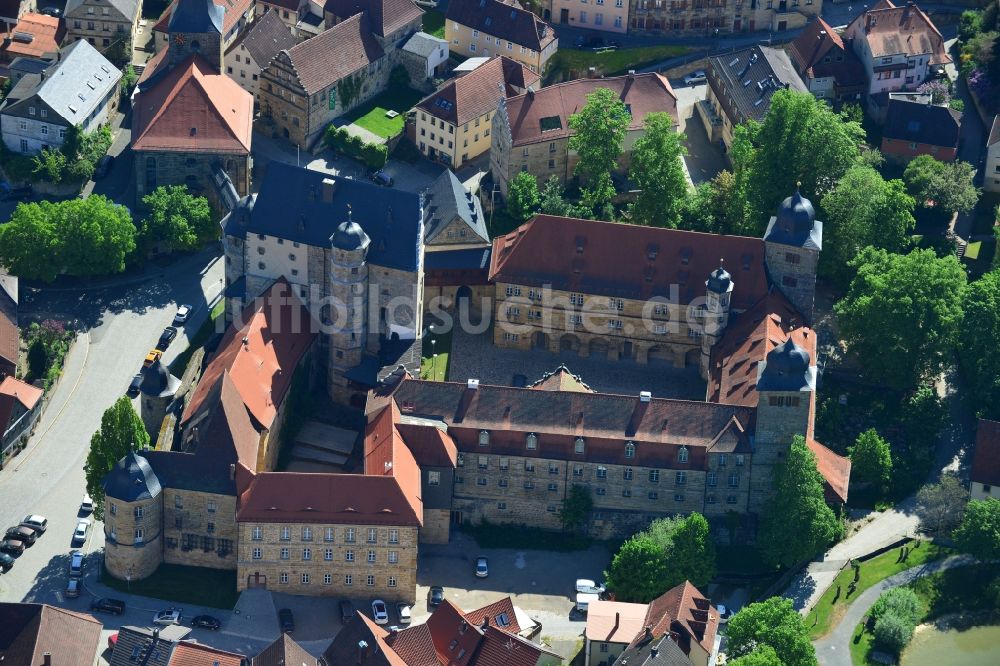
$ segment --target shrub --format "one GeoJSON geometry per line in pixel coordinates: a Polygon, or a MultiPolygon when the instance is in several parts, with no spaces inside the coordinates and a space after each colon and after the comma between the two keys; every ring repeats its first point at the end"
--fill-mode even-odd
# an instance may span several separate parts
{"type": "Polygon", "coordinates": [[[411,81],[409,73],[405,67],[401,64],[394,67],[390,72],[389,81],[390,88],[405,88],[410,86],[411,81]]]}
{"type": "Polygon", "coordinates": [[[906,646],[912,637],[915,627],[913,622],[892,613],[886,613],[875,622],[873,633],[875,644],[879,647],[897,654],[906,646]]]}
{"type": "Polygon", "coordinates": [[[333,150],[359,160],[371,169],[382,168],[388,159],[388,150],[386,145],[365,143],[360,137],[352,135],[344,128],[330,126],[327,130],[324,137],[324,143],[333,150]]]}
{"type": "Polygon", "coordinates": [[[915,623],[920,613],[920,601],[914,591],[908,588],[901,587],[891,589],[883,593],[869,611],[869,617],[875,622],[887,614],[895,615],[915,623]]]}

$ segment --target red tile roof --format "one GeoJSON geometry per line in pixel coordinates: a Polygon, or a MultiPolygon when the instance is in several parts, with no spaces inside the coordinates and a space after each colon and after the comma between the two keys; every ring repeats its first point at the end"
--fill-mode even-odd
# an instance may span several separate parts
{"type": "Polygon", "coordinates": [[[446,467],[454,467],[457,462],[457,450],[454,442],[445,429],[414,424],[402,423],[397,423],[397,430],[412,453],[419,466],[446,467]]]}
{"type": "Polygon", "coordinates": [[[824,479],[824,490],[825,500],[830,504],[846,503],[848,495],[851,462],[848,458],[838,455],[828,448],[810,437],[807,441],[808,448],[813,452],[817,460],[817,468],[824,479]]]}
{"type": "Polygon", "coordinates": [[[589,605],[586,623],[585,635],[587,639],[593,641],[629,644],[644,628],[648,608],[646,604],[631,603],[603,600],[593,602],[589,605]]]}
{"type": "Polygon", "coordinates": [[[866,12],[862,13],[849,24],[844,34],[849,35],[856,34],[866,40],[873,58],[902,54],[910,56],[929,54],[931,66],[953,62],[947,52],[942,35],[928,16],[914,4],[908,3],[904,6],[898,7],[888,0],[884,0],[866,12]]]}
{"type": "Polygon", "coordinates": [[[50,653],[52,664],[58,666],[91,666],[100,644],[102,623],[90,615],[71,611],[46,604],[0,602],[0,662],[7,664],[35,666],[44,663],[43,654],[50,653]]]}
{"type": "Polygon", "coordinates": [[[174,648],[167,666],[242,666],[247,658],[243,655],[224,651],[204,645],[181,641],[174,648]]]}
{"type": "Polygon", "coordinates": [[[53,54],[57,52],[65,32],[59,18],[36,13],[28,13],[23,15],[14,27],[5,36],[5,42],[2,48],[3,59],[8,62],[19,56],[38,58],[46,54],[53,54]],[[33,39],[27,43],[12,39],[14,33],[26,33],[32,35],[33,39]]]}
{"type": "MultiPolygon", "coordinates": [[[[18,323],[18,304],[5,287],[0,287],[0,369],[5,369],[11,373],[15,370],[19,352],[20,333],[18,323]]],[[[0,280],[11,284],[10,288],[16,296],[17,277],[0,275],[0,280]]]]}
{"type": "Polygon", "coordinates": [[[200,152],[248,154],[250,150],[253,112],[253,97],[227,76],[217,73],[205,59],[198,55],[193,55],[181,62],[146,89],[140,92],[133,107],[133,121],[132,144],[133,150],[200,152]]]}
{"type": "Polygon", "coordinates": [[[362,12],[367,13],[368,20],[372,28],[379,36],[386,37],[410,23],[418,20],[423,14],[423,10],[416,6],[412,0],[327,0],[323,10],[343,20],[362,12]]]}
{"type": "Polygon", "coordinates": [[[421,474],[413,454],[406,445],[395,425],[399,421],[400,415],[397,406],[393,404],[369,424],[366,430],[365,443],[364,473],[366,477],[374,478],[393,479],[398,485],[399,489],[413,514],[422,521],[421,474]]]}
{"type": "MultiPolygon", "coordinates": [[[[225,36],[238,22],[243,15],[250,7],[254,2],[254,0],[226,0],[224,1],[213,3],[224,8],[223,29],[223,36],[225,36]]],[[[173,0],[160,16],[153,28],[154,33],[168,33],[168,28],[171,14],[176,4],[177,0],[173,0]]]]}
{"type": "MultiPolygon", "coordinates": [[[[672,632],[680,635],[679,645],[686,654],[690,654],[690,641],[698,643],[708,654],[712,653],[719,620],[717,612],[706,597],[694,586],[688,580],[650,602],[644,625],[652,628],[654,638],[672,632]]],[[[643,636],[642,632],[633,639],[633,645],[639,642],[643,636]]]]}
{"type": "Polygon", "coordinates": [[[970,474],[970,481],[993,486],[1000,486],[1000,422],[982,419],[978,421],[976,441],[970,474]]]}
{"type": "Polygon", "coordinates": [[[358,14],[285,51],[304,90],[311,95],[366,67],[384,56],[384,51],[373,36],[363,14],[358,14]]]}
{"type": "Polygon", "coordinates": [[[471,624],[465,619],[463,611],[446,598],[434,611],[427,620],[426,624],[430,632],[439,663],[451,666],[466,666],[472,664],[472,658],[482,638],[483,634],[479,627],[471,624]]]}
{"type": "Polygon", "coordinates": [[[25,383],[12,376],[7,376],[0,384],[0,436],[4,433],[11,424],[11,418],[14,412],[15,404],[19,403],[29,411],[35,407],[43,394],[42,390],[25,383]]]}
{"type": "Polygon", "coordinates": [[[318,661],[286,634],[282,633],[275,641],[251,659],[252,666],[316,666],[318,661]]]}
{"type": "Polygon", "coordinates": [[[543,654],[549,657],[549,663],[562,662],[560,656],[540,646],[518,636],[506,632],[490,624],[484,632],[484,637],[475,656],[474,666],[536,666],[543,654]]]}
{"type": "Polygon", "coordinates": [[[633,75],[596,79],[581,79],[552,85],[508,99],[506,106],[513,146],[517,146],[563,138],[570,135],[569,120],[570,115],[579,112],[587,102],[587,96],[599,88],[609,89],[616,93],[623,102],[630,106],[632,119],[629,130],[640,130],[644,125],[646,115],[652,112],[667,112],[677,121],[677,98],[667,78],[655,73],[641,73],[633,75]],[[547,121],[546,125],[552,128],[542,128],[542,119],[547,121]]]}
{"type": "Polygon", "coordinates": [[[520,633],[521,628],[517,621],[512,598],[507,596],[497,601],[475,610],[465,613],[465,618],[470,624],[484,628],[484,622],[488,622],[488,626],[497,628],[505,632],[516,635],[520,633]],[[503,616],[507,624],[501,624],[499,617],[503,616]]]}
{"type": "Polygon", "coordinates": [[[504,56],[495,56],[466,75],[453,79],[417,104],[417,108],[454,125],[461,125],[496,110],[498,101],[509,95],[514,95],[530,86],[536,85],[540,79],[538,75],[519,63],[504,56]]]}
{"type": "Polygon", "coordinates": [[[271,429],[278,408],[286,396],[298,364],[315,339],[318,325],[283,277],[242,312],[243,326],[234,325],[229,328],[202,376],[184,412],[182,424],[197,412],[223,373],[228,374],[247,409],[261,426],[271,429]]]}
{"type": "Polygon", "coordinates": [[[590,393],[594,392],[587,384],[583,382],[581,377],[573,374],[565,365],[561,365],[550,373],[547,373],[528,387],[534,390],[557,391],[566,391],[590,393]]]}
{"type": "Polygon", "coordinates": [[[739,237],[543,215],[537,215],[514,231],[494,239],[490,270],[490,281],[540,287],[551,284],[552,289],[643,300],[671,294],[671,286],[678,285],[678,303],[685,304],[705,294],[705,283],[710,273],[717,268],[722,256],[735,284],[732,294],[732,308],[746,310],[767,293],[768,286],[764,260],[764,241],[759,238],[739,237]]]}
{"type": "Polygon", "coordinates": [[[384,640],[398,656],[409,666],[423,665],[434,666],[438,663],[433,641],[429,627],[425,624],[407,627],[395,634],[391,634],[384,640]]]}
{"type": "Polygon", "coordinates": [[[821,18],[817,18],[807,25],[789,47],[789,53],[799,75],[805,78],[820,78],[833,77],[837,85],[843,87],[865,84],[864,68],[854,52],[844,42],[841,36],[821,18]]]}

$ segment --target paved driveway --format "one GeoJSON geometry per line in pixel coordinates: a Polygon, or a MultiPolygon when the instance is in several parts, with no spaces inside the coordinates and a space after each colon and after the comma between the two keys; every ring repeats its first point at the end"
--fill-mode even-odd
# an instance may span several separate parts
{"type": "Polygon", "coordinates": [[[692,86],[685,85],[682,80],[673,80],[671,84],[677,97],[679,124],[678,130],[686,135],[688,153],[684,158],[685,165],[692,181],[696,185],[709,181],[722,170],[727,168],[725,156],[720,147],[710,142],[694,106],[699,101],[707,98],[707,84],[692,86]]]}

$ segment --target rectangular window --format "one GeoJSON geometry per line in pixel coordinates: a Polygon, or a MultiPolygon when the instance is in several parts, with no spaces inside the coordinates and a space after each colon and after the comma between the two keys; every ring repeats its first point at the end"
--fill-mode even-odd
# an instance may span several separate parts
{"type": "Polygon", "coordinates": [[[355,560],[354,555],[354,551],[352,550],[347,550],[345,553],[345,561],[348,562],[352,562],[355,560]]]}
{"type": "Polygon", "coordinates": [[[398,529],[394,528],[389,530],[388,541],[391,544],[399,544],[399,533],[398,529]]]}
{"type": "Polygon", "coordinates": [[[280,559],[285,560],[291,559],[290,558],[290,549],[286,547],[284,547],[280,549],[280,559]]]}
{"type": "Polygon", "coordinates": [[[375,576],[373,575],[368,575],[366,580],[366,584],[369,586],[374,586],[375,584],[375,576]]]}
{"type": "Polygon", "coordinates": [[[345,543],[355,543],[355,528],[347,528],[345,534],[345,543]]]}
{"type": "Polygon", "coordinates": [[[658,483],[660,474],[659,470],[654,469],[649,471],[649,481],[652,483],[658,483]]]}
{"type": "Polygon", "coordinates": [[[279,580],[281,584],[287,584],[289,580],[289,576],[287,572],[282,572],[279,576],[279,580]]]}
{"type": "Polygon", "coordinates": [[[312,541],[312,529],[308,527],[303,527],[302,532],[302,541],[312,541]]]}
{"type": "Polygon", "coordinates": [[[554,483],[550,483],[549,485],[548,483],[548,491],[553,492],[557,492],[558,488],[558,484],[554,483]]]}
{"type": "Polygon", "coordinates": [[[325,528],[324,542],[334,542],[334,532],[333,528],[325,528]]]}
{"type": "Polygon", "coordinates": [[[606,467],[598,466],[596,473],[596,477],[599,479],[606,479],[608,471],[606,467]]]}
{"type": "Polygon", "coordinates": [[[281,534],[281,540],[286,541],[290,540],[290,528],[288,527],[282,527],[281,534]]]}
{"type": "Polygon", "coordinates": [[[311,561],[311,549],[309,548],[304,548],[302,552],[302,560],[305,561],[311,561]]]}
{"type": "Polygon", "coordinates": [[[376,551],[374,550],[369,550],[367,554],[367,560],[370,564],[376,562],[376,551]]]}
{"type": "Polygon", "coordinates": [[[141,507],[135,507],[134,512],[134,516],[136,520],[140,520],[143,518],[144,514],[144,508],[140,506],[141,507]]]}
{"type": "Polygon", "coordinates": [[[308,573],[302,573],[301,576],[301,583],[304,584],[309,584],[310,582],[310,574],[308,573]]]}
{"type": "Polygon", "coordinates": [[[600,496],[604,496],[606,493],[606,489],[602,487],[598,487],[595,491],[596,495],[600,496]]]}
{"type": "Polygon", "coordinates": [[[253,559],[257,560],[262,559],[262,549],[258,547],[254,547],[252,551],[252,555],[253,559]]]}
{"type": "Polygon", "coordinates": [[[333,559],[333,549],[331,548],[326,548],[324,551],[324,560],[327,561],[332,561],[333,559]]]}
{"type": "Polygon", "coordinates": [[[684,485],[686,482],[686,472],[682,471],[677,471],[675,477],[675,481],[676,485],[684,485]]]}
{"type": "Polygon", "coordinates": [[[717,484],[717,473],[709,471],[706,476],[706,482],[707,486],[711,487],[715,487],[717,484]]]}
{"type": "Polygon", "coordinates": [[[347,586],[351,586],[353,583],[353,577],[351,574],[347,574],[346,576],[345,574],[344,584],[347,586]]]}
{"type": "Polygon", "coordinates": [[[390,587],[396,587],[397,585],[397,580],[395,576],[389,576],[387,579],[387,586],[390,587]]]}
{"type": "Polygon", "coordinates": [[[557,464],[551,463],[549,465],[549,471],[550,475],[557,475],[559,472],[559,468],[557,464]]]}
{"type": "Polygon", "coordinates": [[[328,573],[327,572],[324,576],[323,580],[324,584],[328,585],[332,584],[332,575],[328,573]]]}

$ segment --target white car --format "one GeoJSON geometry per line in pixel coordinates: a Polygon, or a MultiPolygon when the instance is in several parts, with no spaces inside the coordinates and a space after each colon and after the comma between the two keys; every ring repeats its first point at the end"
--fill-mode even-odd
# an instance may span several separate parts
{"type": "Polygon", "coordinates": [[[192,310],[192,306],[184,304],[180,306],[177,311],[173,320],[175,325],[180,324],[184,324],[190,316],[192,310]]]}
{"type": "Polygon", "coordinates": [[[683,81],[685,85],[691,86],[706,83],[707,77],[704,70],[696,70],[683,77],[683,81]]]}
{"type": "Polygon", "coordinates": [[[33,529],[39,536],[45,532],[47,528],[47,520],[45,517],[38,515],[28,515],[21,521],[20,525],[33,529]]]}
{"type": "Polygon", "coordinates": [[[586,594],[603,594],[606,590],[604,585],[598,585],[594,580],[586,579],[577,579],[576,584],[576,592],[586,594]]]}
{"type": "Polygon", "coordinates": [[[93,501],[89,494],[85,494],[81,503],[81,511],[88,513],[92,513],[94,509],[93,501]]]}
{"type": "Polygon", "coordinates": [[[74,532],[72,542],[73,540],[73,545],[81,545],[86,541],[91,523],[90,519],[80,519],[74,532]]]}
{"type": "Polygon", "coordinates": [[[184,609],[176,608],[165,609],[154,614],[153,623],[161,626],[178,625],[181,623],[182,611],[184,609]]]}
{"type": "Polygon", "coordinates": [[[379,625],[386,625],[389,621],[387,607],[384,601],[378,599],[373,601],[371,605],[374,621],[379,625]]]}
{"type": "Polygon", "coordinates": [[[404,602],[401,602],[396,605],[400,624],[405,625],[409,625],[411,622],[411,609],[410,605],[404,602]]]}

